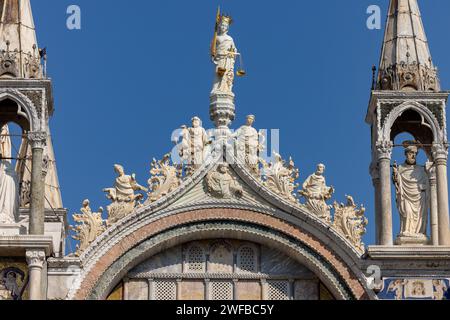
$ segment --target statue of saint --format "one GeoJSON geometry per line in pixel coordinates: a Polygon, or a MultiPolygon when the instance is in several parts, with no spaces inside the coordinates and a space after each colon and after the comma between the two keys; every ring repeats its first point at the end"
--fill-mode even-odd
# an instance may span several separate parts
{"type": "Polygon", "coordinates": [[[400,214],[400,233],[397,242],[398,244],[411,243],[416,243],[426,244],[428,240],[426,235],[428,212],[430,197],[429,177],[424,167],[416,164],[416,159],[418,152],[417,142],[408,141],[403,144],[405,148],[405,154],[406,158],[405,163],[399,166],[395,164],[393,170],[393,179],[396,189],[397,206],[400,214]]]}
{"type": "Polygon", "coordinates": [[[114,202],[133,202],[139,200],[144,196],[141,194],[135,194],[135,191],[149,191],[144,187],[137,183],[136,178],[134,174],[130,176],[125,174],[124,169],[121,165],[114,165],[114,169],[118,176],[115,181],[114,188],[103,189],[107,193],[107,197],[114,202]]]}
{"type": "Polygon", "coordinates": [[[228,34],[229,28],[232,22],[232,17],[221,15],[219,12],[217,20],[216,31],[213,41],[211,53],[213,62],[215,65],[215,76],[212,93],[222,92],[223,93],[231,93],[232,91],[234,79],[234,74],[236,58],[239,54],[237,51],[233,38],[228,34]]]}
{"type": "Polygon", "coordinates": [[[230,199],[234,196],[240,197],[243,193],[243,189],[236,180],[237,179],[233,178],[229,172],[229,168],[228,164],[220,164],[216,171],[212,171],[208,173],[206,180],[207,188],[209,193],[213,196],[219,198],[226,199],[230,199]]]}
{"type": "Polygon", "coordinates": [[[255,119],[254,115],[247,116],[247,120],[246,124],[239,128],[234,135],[236,139],[235,144],[237,157],[241,164],[245,164],[254,174],[259,174],[259,169],[258,165],[259,159],[259,152],[262,151],[262,145],[259,140],[261,136],[253,126],[255,119]]]}
{"type": "Polygon", "coordinates": [[[11,224],[16,223],[18,214],[19,204],[19,184],[17,175],[10,158],[12,157],[11,146],[11,140],[9,134],[9,129],[7,125],[5,125],[1,128],[0,141],[0,214],[0,224],[11,224]]]}
{"type": "Polygon", "coordinates": [[[196,168],[200,167],[203,163],[205,159],[206,151],[206,146],[210,144],[206,131],[201,125],[201,119],[195,116],[192,120],[192,126],[190,129],[183,125],[181,136],[182,140],[179,149],[180,156],[182,160],[186,162],[188,165],[192,165],[196,168]]]}
{"type": "Polygon", "coordinates": [[[325,171],[325,165],[319,164],[315,173],[310,176],[306,180],[303,185],[303,190],[299,191],[300,195],[304,197],[306,201],[305,205],[311,212],[315,214],[320,218],[325,220],[329,222],[331,219],[331,206],[327,205],[326,200],[329,200],[332,196],[334,192],[334,188],[326,186],[326,180],[323,175],[325,171]]]}

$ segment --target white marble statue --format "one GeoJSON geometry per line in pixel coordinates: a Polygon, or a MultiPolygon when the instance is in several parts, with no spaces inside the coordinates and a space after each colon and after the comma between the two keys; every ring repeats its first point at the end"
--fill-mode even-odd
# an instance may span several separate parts
{"type": "Polygon", "coordinates": [[[207,151],[207,147],[210,143],[208,136],[205,129],[201,125],[201,119],[195,116],[192,120],[192,127],[188,128],[185,126],[182,127],[182,132],[181,136],[182,140],[179,148],[179,152],[181,159],[189,165],[193,165],[195,169],[196,168],[200,167],[204,162],[207,151]]]}
{"type": "Polygon", "coordinates": [[[107,198],[111,200],[112,204],[107,207],[108,214],[108,218],[107,222],[108,226],[115,223],[132,212],[135,207],[137,202],[143,198],[143,194],[140,193],[136,194],[135,191],[148,191],[148,189],[138,184],[136,179],[135,174],[129,175],[125,175],[124,168],[120,165],[116,164],[114,167],[117,177],[113,188],[107,188],[103,190],[106,194],[107,198]]]}
{"type": "Polygon", "coordinates": [[[232,20],[230,16],[218,15],[218,23],[216,29],[216,34],[214,38],[211,53],[213,59],[212,60],[215,65],[215,75],[212,93],[231,93],[233,88],[235,64],[236,58],[239,54],[237,51],[233,38],[228,33],[232,20]]]}
{"type": "Polygon", "coordinates": [[[11,140],[9,136],[9,129],[7,125],[4,125],[1,130],[0,141],[0,153],[1,157],[0,168],[0,224],[14,224],[17,220],[19,204],[19,184],[17,175],[10,159],[12,156],[11,146],[12,148],[11,140]]]}
{"type": "Polygon", "coordinates": [[[248,167],[254,174],[259,175],[259,152],[263,150],[262,143],[260,143],[260,137],[262,137],[253,126],[255,119],[254,115],[247,116],[247,120],[246,124],[242,126],[235,132],[234,136],[236,140],[235,143],[237,157],[240,163],[248,167]]]}
{"type": "Polygon", "coordinates": [[[399,166],[395,163],[393,171],[393,178],[396,189],[397,206],[400,214],[400,233],[396,243],[401,244],[407,242],[420,243],[425,244],[427,241],[426,230],[427,232],[427,223],[430,194],[429,177],[424,167],[416,164],[416,159],[418,152],[418,147],[411,142],[404,142],[406,159],[405,163],[399,166]]]}
{"type": "Polygon", "coordinates": [[[327,205],[326,200],[329,200],[332,196],[334,192],[334,188],[326,186],[326,180],[323,175],[325,170],[325,165],[319,164],[315,173],[309,176],[303,185],[303,189],[298,193],[306,199],[305,206],[320,218],[326,220],[324,221],[330,222],[331,218],[331,206],[327,205]]]}
{"type": "Polygon", "coordinates": [[[208,193],[213,196],[217,198],[226,199],[230,199],[234,197],[232,196],[238,197],[242,196],[243,190],[236,179],[229,173],[229,165],[225,163],[219,165],[216,171],[209,172],[206,178],[206,182],[208,193]]]}

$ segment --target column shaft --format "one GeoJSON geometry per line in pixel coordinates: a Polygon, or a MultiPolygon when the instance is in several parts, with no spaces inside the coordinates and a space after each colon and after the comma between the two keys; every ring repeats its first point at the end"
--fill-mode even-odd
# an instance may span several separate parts
{"type": "Polygon", "coordinates": [[[431,241],[433,246],[438,246],[439,244],[439,234],[438,211],[437,188],[436,179],[435,175],[430,178],[430,214],[431,236],[431,241]]]}
{"type": "Polygon", "coordinates": [[[437,189],[438,210],[439,232],[439,244],[443,246],[450,246],[450,240],[449,217],[448,189],[447,174],[447,160],[436,160],[437,189]]]}
{"type": "Polygon", "coordinates": [[[391,187],[391,176],[390,159],[383,158],[379,160],[380,180],[380,209],[381,213],[380,234],[380,245],[387,246],[392,246],[393,244],[392,212],[391,187]]]}
{"type": "Polygon", "coordinates": [[[31,185],[31,193],[30,216],[30,228],[29,233],[32,235],[43,235],[44,233],[45,205],[44,201],[45,197],[45,189],[42,166],[43,168],[43,155],[44,149],[41,147],[36,147],[32,149],[32,162],[31,185]]]}

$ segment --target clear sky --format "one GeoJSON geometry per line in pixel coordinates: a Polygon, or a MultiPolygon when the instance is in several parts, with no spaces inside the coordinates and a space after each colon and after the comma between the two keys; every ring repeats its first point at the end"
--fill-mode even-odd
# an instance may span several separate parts
{"type": "MultiPolygon", "coordinates": [[[[326,178],[336,189],[335,200],[344,201],[346,194],[353,195],[356,202],[365,204],[370,222],[366,243],[374,243],[373,190],[368,170],[371,158],[369,126],[364,122],[370,92],[372,64],[378,65],[388,0],[318,0],[314,1],[282,0],[277,1],[207,0],[184,1],[178,0],[57,0],[32,0],[39,45],[48,48],[48,74],[53,80],[56,112],[51,122],[51,126],[64,204],[71,214],[78,211],[84,199],[89,198],[93,209],[109,204],[101,189],[112,186],[115,176],[112,168],[115,163],[123,164],[128,174],[135,172],[140,183],[145,184],[148,179],[151,159],[155,157],[159,159],[173,148],[170,138],[173,130],[189,123],[192,116],[198,115],[207,128],[212,127],[209,117],[209,94],[212,83],[212,67],[209,56],[209,47],[213,32],[215,13],[218,4],[236,20],[230,32],[243,55],[248,76],[235,83],[237,117],[234,128],[244,123],[246,114],[256,114],[256,128],[280,129],[281,154],[286,158],[292,156],[300,170],[300,183],[315,170],[315,164],[322,162],[327,165],[326,178]],[[66,8],[72,4],[80,5],[82,12],[82,30],[72,32],[66,28],[66,8]],[[382,8],[382,30],[368,30],[366,8],[374,3],[382,8]]],[[[440,69],[442,88],[450,90],[449,21],[450,0],[428,0],[419,2],[434,61],[440,69]]],[[[397,161],[402,162],[401,152],[396,151],[397,161]]]]}

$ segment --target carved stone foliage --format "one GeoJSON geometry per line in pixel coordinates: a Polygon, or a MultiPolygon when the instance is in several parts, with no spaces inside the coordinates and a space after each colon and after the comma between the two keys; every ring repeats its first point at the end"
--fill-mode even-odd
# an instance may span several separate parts
{"type": "Polygon", "coordinates": [[[217,169],[214,171],[209,172],[205,180],[208,194],[216,198],[225,199],[230,199],[234,197],[241,197],[243,193],[243,190],[236,179],[229,173],[229,165],[224,163],[219,165],[217,169]]]}
{"type": "Polygon", "coordinates": [[[150,191],[148,194],[148,198],[147,202],[154,202],[169,194],[170,193],[180,186],[181,181],[182,169],[182,165],[172,165],[170,159],[170,154],[166,154],[161,161],[157,161],[155,158],[151,164],[151,169],[150,171],[151,177],[148,181],[150,191]]]}
{"type": "Polygon", "coordinates": [[[287,164],[278,153],[274,152],[273,153],[275,160],[274,162],[268,163],[262,159],[260,160],[263,167],[263,171],[262,176],[264,185],[277,194],[286,199],[292,202],[297,203],[298,201],[293,191],[299,186],[295,182],[299,175],[299,170],[295,166],[294,161],[290,158],[287,164]]]}
{"type": "Polygon", "coordinates": [[[351,196],[346,196],[347,200],[347,204],[338,204],[336,201],[333,206],[335,210],[333,226],[336,230],[347,238],[359,251],[364,252],[365,248],[362,239],[366,232],[366,227],[368,223],[368,219],[364,216],[365,212],[365,208],[362,205],[359,209],[351,196]]]}
{"type": "Polygon", "coordinates": [[[72,237],[72,238],[79,241],[77,248],[76,255],[79,256],[88,248],[90,244],[98,238],[106,229],[106,221],[102,219],[103,208],[99,208],[98,212],[92,212],[89,200],[83,201],[83,206],[80,210],[82,214],[74,214],[73,217],[74,221],[78,224],[75,226],[70,226],[70,229],[76,233],[72,237]]]}
{"type": "Polygon", "coordinates": [[[10,47],[10,43],[8,40],[6,43],[8,49],[0,51],[0,77],[9,77],[11,78],[18,77],[19,73],[18,65],[17,60],[17,54],[18,54],[17,50],[11,52],[9,48],[10,47]]]}
{"type": "Polygon", "coordinates": [[[385,90],[423,91],[431,91],[436,92],[440,91],[440,87],[437,69],[414,62],[408,63],[407,61],[387,67],[384,70],[380,70],[380,77],[378,85],[378,89],[385,90]]]}
{"type": "Polygon", "coordinates": [[[131,213],[135,208],[139,200],[143,199],[143,194],[134,192],[141,191],[148,191],[148,189],[138,184],[134,173],[130,176],[125,174],[124,169],[121,165],[115,165],[114,168],[117,174],[114,187],[112,188],[107,188],[103,190],[106,194],[107,198],[111,200],[112,204],[107,207],[108,217],[107,225],[112,225],[131,213]]]}

